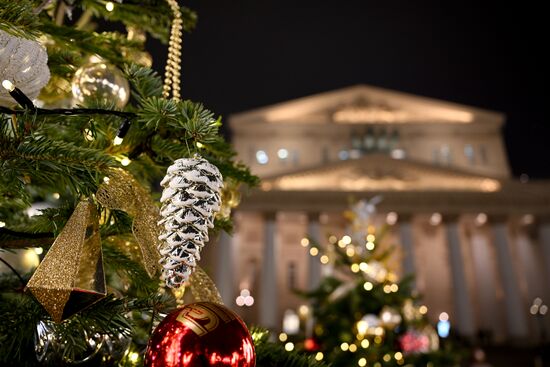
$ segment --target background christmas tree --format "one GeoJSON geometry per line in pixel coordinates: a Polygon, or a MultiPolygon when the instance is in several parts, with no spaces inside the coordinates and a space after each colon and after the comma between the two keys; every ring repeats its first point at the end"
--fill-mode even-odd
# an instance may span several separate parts
{"type": "MultiPolygon", "coordinates": [[[[303,238],[302,245],[308,246],[310,255],[318,258],[322,265],[331,269],[317,288],[309,292],[302,293],[309,302],[310,308],[308,312],[313,318],[307,322],[301,333],[293,336],[283,333],[278,337],[284,344],[293,343],[299,349],[307,351],[320,360],[330,361],[333,366],[457,366],[460,360],[460,352],[447,340],[440,339],[436,330],[428,321],[426,316],[428,309],[413,289],[413,274],[406,275],[400,279],[390,261],[397,249],[389,243],[381,244],[389,226],[374,226],[375,204],[381,199],[377,197],[369,201],[361,200],[346,215],[352,224],[349,233],[339,238],[334,235],[329,235],[327,245],[323,245],[310,238],[303,238]]],[[[442,328],[449,325],[443,319],[442,328]]]]}
{"type": "MultiPolygon", "coordinates": [[[[193,30],[197,17],[191,9],[179,6],[175,0],[127,0],[114,2],[99,0],[0,0],[0,80],[3,86],[0,95],[0,259],[8,271],[0,278],[0,366],[67,365],[141,365],[147,343],[156,325],[169,312],[184,302],[183,288],[170,289],[159,285],[157,238],[160,233],[156,221],[160,205],[160,181],[176,159],[189,158],[191,163],[179,175],[194,182],[175,198],[162,198],[171,205],[179,205],[189,194],[194,201],[182,217],[164,215],[165,220],[180,220],[189,228],[201,228],[201,237],[179,254],[190,268],[198,258],[200,248],[208,238],[208,225],[214,224],[210,237],[218,230],[231,230],[230,211],[237,204],[240,185],[255,186],[258,180],[247,168],[235,161],[233,149],[218,132],[222,120],[199,103],[181,99],[180,83],[181,32],[193,30]],[[169,44],[168,61],[163,79],[151,69],[152,59],[144,47],[147,36],[169,44]],[[224,187],[220,194],[215,182],[218,169],[223,177],[224,187]],[[200,203],[206,192],[212,200],[221,196],[221,207],[216,200],[200,203]],[[201,168],[197,166],[196,153],[207,161],[201,168]],[[39,261],[41,272],[32,273],[39,261]],[[212,183],[211,191],[202,188],[212,183]]],[[[253,332],[259,366],[291,365],[295,366],[320,365],[313,358],[291,353],[268,341],[268,333],[259,329],[253,332]]],[[[195,299],[218,299],[215,287],[201,270],[197,269],[189,283],[195,299]]],[[[170,269],[163,276],[175,276],[170,269]]]]}

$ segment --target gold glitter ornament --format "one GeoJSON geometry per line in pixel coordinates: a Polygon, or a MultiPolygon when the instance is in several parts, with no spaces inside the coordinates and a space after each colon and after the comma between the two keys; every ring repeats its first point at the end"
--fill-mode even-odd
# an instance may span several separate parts
{"type": "Polygon", "coordinates": [[[140,249],[143,263],[148,274],[152,277],[159,271],[159,263],[160,257],[157,248],[159,242],[158,238],[159,230],[157,223],[160,218],[158,209],[151,199],[149,194],[134,178],[131,174],[122,169],[113,169],[109,174],[109,180],[106,180],[99,188],[96,194],[96,198],[100,204],[109,209],[115,209],[124,211],[134,218],[132,230],[140,249]]]}
{"type": "Polygon", "coordinates": [[[54,321],[59,322],[96,302],[106,296],[106,287],[103,267],[101,245],[97,213],[93,204],[86,200],[80,202],[39,266],[27,284],[27,288],[42,305],[50,315],[54,321]]]}

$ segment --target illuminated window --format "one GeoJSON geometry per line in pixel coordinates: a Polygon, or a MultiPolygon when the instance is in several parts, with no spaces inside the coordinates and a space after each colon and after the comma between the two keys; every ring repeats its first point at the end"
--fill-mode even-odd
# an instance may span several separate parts
{"type": "Polygon", "coordinates": [[[288,158],[289,154],[288,150],[283,148],[282,148],[277,151],[278,158],[282,160],[286,160],[288,158]]]}
{"type": "Polygon", "coordinates": [[[269,158],[266,152],[262,150],[258,150],[256,153],[256,159],[259,164],[264,165],[268,163],[269,159],[269,158]]]}
{"type": "Polygon", "coordinates": [[[338,154],[339,159],[341,160],[345,160],[349,159],[349,152],[346,150],[341,150],[338,154]]]}
{"type": "Polygon", "coordinates": [[[475,154],[473,146],[470,144],[466,144],[464,148],[464,154],[466,157],[470,165],[474,165],[475,163],[475,154]]]}
{"type": "Polygon", "coordinates": [[[442,145],[440,149],[441,163],[448,165],[452,163],[452,153],[450,147],[447,145],[442,145]]]}
{"type": "Polygon", "coordinates": [[[369,128],[363,138],[363,148],[368,151],[373,150],[375,147],[375,137],[374,132],[372,128],[369,128]]]}

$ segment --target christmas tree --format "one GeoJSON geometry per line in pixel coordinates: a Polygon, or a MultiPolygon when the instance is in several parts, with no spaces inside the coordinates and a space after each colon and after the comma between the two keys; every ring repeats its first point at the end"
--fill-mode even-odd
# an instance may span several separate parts
{"type": "MultiPolygon", "coordinates": [[[[435,329],[427,320],[428,307],[422,304],[412,285],[413,275],[407,275],[399,279],[393,257],[397,249],[383,240],[389,226],[377,227],[374,223],[375,204],[382,198],[376,197],[369,201],[361,200],[345,215],[352,222],[351,233],[339,237],[330,234],[326,246],[310,238],[303,238],[302,245],[309,247],[310,255],[318,258],[325,268],[325,276],[315,290],[302,293],[309,302],[310,308],[307,313],[312,316],[301,332],[293,336],[283,333],[278,337],[284,344],[293,343],[299,349],[309,352],[319,360],[329,360],[333,366],[458,366],[460,355],[448,341],[441,342],[435,329]]],[[[443,336],[447,337],[444,328],[449,325],[444,320],[439,326],[443,336]]]]}
{"type": "Polygon", "coordinates": [[[221,230],[231,231],[230,211],[238,202],[239,186],[256,186],[258,179],[235,160],[235,153],[220,133],[221,119],[197,102],[182,99],[186,92],[180,88],[181,42],[183,32],[192,30],[198,17],[192,10],[179,6],[176,0],[0,0],[0,165],[0,259],[3,272],[0,278],[0,366],[142,365],[155,366],[273,366],[282,365],[305,366],[322,365],[313,358],[290,353],[268,340],[268,332],[258,328],[250,333],[237,316],[223,306],[214,283],[199,266],[201,249],[221,230]],[[152,57],[144,48],[148,36],[168,45],[168,60],[162,78],[151,69],[152,57]],[[168,347],[161,340],[173,340],[168,347]]]}

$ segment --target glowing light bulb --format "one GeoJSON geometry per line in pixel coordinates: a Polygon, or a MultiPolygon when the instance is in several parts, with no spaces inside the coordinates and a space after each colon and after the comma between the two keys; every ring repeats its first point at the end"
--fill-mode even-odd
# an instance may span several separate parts
{"type": "Polygon", "coordinates": [[[16,88],[15,87],[11,81],[7,80],[3,80],[2,82],[2,86],[7,90],[11,92],[12,91],[16,88]]]}
{"type": "Polygon", "coordinates": [[[110,12],[112,12],[114,9],[114,3],[110,1],[105,4],[105,6],[106,10],[110,12]]]}
{"type": "Polygon", "coordinates": [[[124,139],[117,136],[113,139],[113,145],[117,146],[118,145],[122,144],[123,140],[124,139]]]}
{"type": "Polygon", "coordinates": [[[128,158],[127,157],[123,158],[120,162],[122,166],[128,166],[131,162],[132,161],[128,158]]]}

